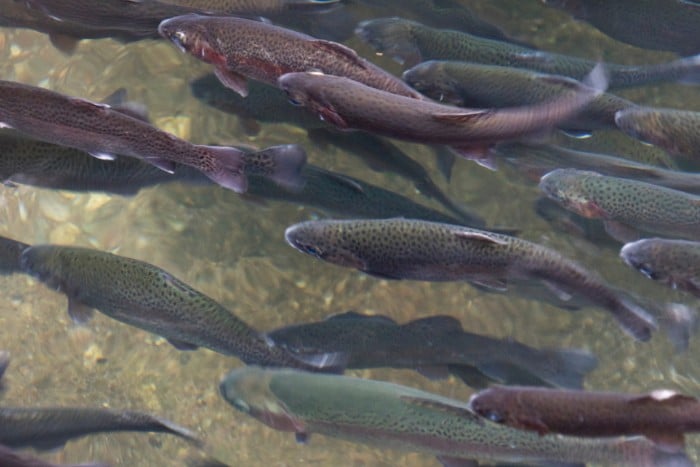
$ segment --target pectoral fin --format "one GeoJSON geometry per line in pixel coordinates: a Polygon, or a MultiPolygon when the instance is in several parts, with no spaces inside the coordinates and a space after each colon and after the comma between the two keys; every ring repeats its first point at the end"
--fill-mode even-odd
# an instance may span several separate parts
{"type": "Polygon", "coordinates": [[[663,449],[670,451],[682,451],[685,446],[684,434],[681,432],[660,432],[650,433],[644,432],[643,434],[648,438],[653,441],[663,449]]]}
{"type": "Polygon", "coordinates": [[[461,239],[473,241],[481,241],[498,245],[506,245],[509,243],[502,239],[497,238],[488,234],[488,233],[470,230],[458,230],[454,231],[454,235],[461,239]]]}
{"type": "Polygon", "coordinates": [[[547,280],[542,280],[543,284],[561,300],[567,302],[573,298],[572,294],[569,293],[562,289],[559,285],[547,280]]]}
{"type": "Polygon", "coordinates": [[[342,130],[346,130],[351,129],[349,125],[342,116],[335,111],[336,110],[329,106],[322,106],[317,111],[319,117],[322,121],[327,122],[342,130]]]}
{"type": "Polygon", "coordinates": [[[84,304],[77,299],[71,296],[68,296],[68,313],[73,322],[80,324],[84,324],[88,322],[92,317],[94,313],[94,309],[84,304]]]}
{"type": "Polygon", "coordinates": [[[446,365],[434,365],[430,366],[420,366],[416,368],[416,371],[425,377],[431,380],[439,380],[448,378],[450,374],[446,365]]]}
{"type": "Polygon", "coordinates": [[[453,457],[449,456],[440,455],[435,457],[440,463],[444,467],[478,467],[479,463],[472,459],[466,459],[453,457]]]}
{"type": "Polygon", "coordinates": [[[177,349],[183,351],[193,351],[198,349],[198,346],[194,344],[171,338],[167,338],[166,340],[177,349]]]}
{"type": "Polygon", "coordinates": [[[400,399],[408,404],[444,412],[466,418],[471,422],[482,423],[481,417],[468,408],[455,405],[451,405],[437,400],[428,399],[404,395],[400,395],[400,399]]]}
{"type": "Polygon", "coordinates": [[[478,287],[481,287],[487,289],[494,290],[499,292],[503,292],[507,291],[507,282],[505,279],[495,278],[482,278],[475,280],[471,280],[467,281],[478,287]]]}
{"type": "Polygon", "coordinates": [[[440,113],[432,114],[433,121],[434,120],[441,123],[456,125],[461,125],[472,122],[481,118],[482,118],[490,112],[489,110],[483,110],[479,109],[474,111],[455,113],[440,113]]]}
{"type": "Polygon", "coordinates": [[[633,227],[616,221],[608,220],[604,220],[604,228],[609,235],[620,242],[626,243],[638,240],[640,236],[639,232],[633,227]]]}
{"type": "Polygon", "coordinates": [[[247,79],[242,75],[233,71],[219,67],[215,67],[215,76],[220,80],[223,85],[231,89],[242,97],[247,97],[248,93],[247,79]]]}

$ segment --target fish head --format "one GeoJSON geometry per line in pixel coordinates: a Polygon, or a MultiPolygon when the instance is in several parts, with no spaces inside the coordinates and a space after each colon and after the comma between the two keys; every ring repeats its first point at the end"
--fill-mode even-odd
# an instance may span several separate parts
{"type": "Polygon", "coordinates": [[[657,245],[658,239],[643,239],[625,244],[620,251],[620,256],[627,265],[637,270],[649,279],[656,280],[663,280],[662,274],[655,265],[659,256],[657,245]]]}
{"type": "Polygon", "coordinates": [[[499,392],[493,390],[493,388],[488,388],[477,393],[471,396],[469,403],[470,409],[482,417],[496,423],[502,424],[506,422],[509,418],[507,405],[501,396],[499,392]]]}
{"type": "Polygon", "coordinates": [[[302,252],[331,263],[341,266],[354,268],[365,271],[368,265],[354,252],[350,246],[346,246],[342,234],[342,223],[330,221],[308,221],[290,226],[285,232],[285,239],[291,246],[302,252]]]}
{"type": "Polygon", "coordinates": [[[163,20],[158,27],[158,31],[161,36],[169,40],[183,52],[187,53],[207,63],[217,65],[221,65],[225,63],[225,57],[217,48],[217,42],[212,36],[209,26],[209,17],[192,13],[163,20]]]}
{"type": "Polygon", "coordinates": [[[598,205],[585,188],[585,183],[588,177],[600,177],[600,175],[594,172],[572,169],[556,169],[542,176],[539,185],[540,190],[548,197],[566,208],[575,212],[580,215],[590,218],[595,218],[604,217],[604,212],[598,205]]]}
{"type": "Polygon", "coordinates": [[[303,424],[291,414],[283,402],[276,397],[270,389],[270,383],[275,374],[275,370],[267,370],[253,366],[249,366],[231,371],[221,382],[219,387],[222,397],[236,409],[247,414],[272,428],[282,431],[290,431],[300,433],[304,432],[303,424]]]}
{"type": "Polygon", "coordinates": [[[290,103],[296,106],[306,107],[315,112],[321,104],[320,94],[316,85],[317,81],[316,76],[325,76],[321,73],[317,72],[294,72],[282,75],[278,80],[278,86],[287,96],[290,103]]]}
{"type": "Polygon", "coordinates": [[[401,78],[412,87],[421,93],[437,101],[458,105],[463,103],[463,99],[459,94],[457,83],[449,74],[445,68],[445,61],[432,60],[419,63],[405,71],[401,78]]]}

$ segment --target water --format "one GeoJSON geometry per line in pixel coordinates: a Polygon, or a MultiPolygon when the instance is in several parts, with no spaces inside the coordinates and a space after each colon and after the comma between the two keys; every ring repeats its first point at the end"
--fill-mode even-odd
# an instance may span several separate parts
{"type": "MultiPolygon", "coordinates": [[[[152,262],[225,305],[250,324],[263,330],[297,322],[319,320],[332,313],[349,310],[386,314],[401,322],[438,313],[459,317],[466,330],[499,337],[511,337],[530,345],[588,348],[600,358],[600,366],[586,380],[587,389],[634,391],[669,388],[700,397],[700,366],[694,357],[699,347],[694,338],[687,352],[677,355],[661,332],[648,344],[636,343],[622,333],[604,311],[588,309],[572,313],[516,297],[481,293],[467,285],[383,281],[321,262],[288,248],[282,236],[287,225],[320,215],[317,211],[281,203],[251,203],[218,187],[194,187],[172,184],[145,189],[133,198],[51,191],[31,187],[3,188],[0,192],[0,234],[30,243],[48,242],[93,247],[152,262]]],[[[218,379],[241,362],[204,350],[183,354],[160,338],[97,314],[85,328],[72,324],[67,316],[65,297],[22,275],[0,278],[5,299],[0,306],[0,346],[13,354],[2,404],[19,406],[60,405],[101,406],[152,411],[199,432],[215,455],[231,465],[353,465],[357,466],[436,465],[428,456],[368,448],[318,436],[305,446],[296,444],[291,434],[276,432],[231,408],[218,395],[218,379]]],[[[304,131],[283,125],[264,125],[259,135],[249,138],[236,118],[206,107],[190,96],[189,81],[211,71],[210,67],[184,54],[165,41],[147,40],[126,45],[109,40],[82,41],[74,55],[66,56],[52,47],[45,35],[26,30],[0,29],[0,78],[49,87],[60,92],[97,100],[124,86],[131,100],[147,104],[152,121],[158,126],[196,143],[243,143],[263,146],[291,142],[304,144],[312,163],[375,183],[439,209],[438,205],[418,195],[409,183],[395,176],[372,172],[351,157],[333,150],[320,151],[307,141],[304,131]]],[[[531,207],[538,194],[536,185],[524,183],[511,171],[490,172],[467,161],[458,160],[450,184],[446,185],[426,147],[397,143],[427,167],[452,198],[478,211],[490,224],[518,228],[524,238],[551,246],[597,270],[614,284],[656,299],[693,300],[650,282],[621,263],[616,252],[555,231],[535,215],[531,207]]],[[[651,63],[672,59],[673,55],[637,49],[614,41],[590,27],[533,0],[462,1],[462,3],[514,36],[544,49],[622,63],[651,63]]],[[[131,466],[180,465],[191,449],[171,436],[128,434],[93,436],[68,443],[65,449],[44,456],[55,462],[104,461],[131,466]]],[[[618,94],[640,103],[699,110],[699,88],[668,85],[627,90],[618,94]]],[[[434,383],[410,371],[375,370],[348,372],[357,376],[396,381],[463,400],[472,391],[456,379],[434,383]]],[[[397,74],[400,67],[352,37],[345,43],[397,74]]],[[[700,444],[690,435],[687,453],[696,460],[700,444]]],[[[357,8],[360,19],[378,16],[372,9],[357,8]]]]}

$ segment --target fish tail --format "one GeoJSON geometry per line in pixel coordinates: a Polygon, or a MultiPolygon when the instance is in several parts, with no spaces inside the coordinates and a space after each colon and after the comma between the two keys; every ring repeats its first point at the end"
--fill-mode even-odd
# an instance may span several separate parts
{"type": "Polygon", "coordinates": [[[552,372],[550,368],[543,369],[544,371],[538,372],[537,365],[531,370],[541,378],[556,387],[575,389],[581,389],[583,386],[584,377],[590,372],[598,366],[598,359],[588,351],[581,349],[545,349],[546,357],[542,358],[533,359],[533,362],[545,361],[552,361],[556,362],[556,371],[552,372]]]}
{"type": "Polygon", "coordinates": [[[412,66],[422,61],[421,54],[413,39],[412,28],[413,22],[396,17],[392,18],[382,18],[363,21],[359,23],[355,31],[356,35],[376,49],[380,52],[385,53],[400,63],[406,66],[412,66]]]}
{"type": "Polygon", "coordinates": [[[202,170],[208,177],[221,186],[239,193],[244,193],[247,189],[247,179],[245,175],[245,153],[238,149],[231,147],[206,146],[208,152],[214,155],[216,162],[214,165],[215,169],[202,170]]]}
{"type": "MultiPolygon", "coordinates": [[[[289,144],[270,147],[256,153],[252,153],[250,156],[262,161],[262,166],[270,170],[262,174],[284,187],[293,190],[298,190],[304,185],[304,180],[301,172],[306,163],[307,158],[306,153],[302,147],[294,144],[289,144]]],[[[250,174],[249,170],[249,166],[246,166],[246,173],[250,174]]],[[[251,167],[250,170],[255,174],[255,168],[251,167]]]]}
{"type": "Polygon", "coordinates": [[[667,303],[662,306],[661,315],[659,318],[660,324],[667,334],[676,352],[681,352],[687,350],[690,338],[697,330],[698,326],[698,318],[696,309],[687,305],[679,303],[667,303]]]}
{"type": "Polygon", "coordinates": [[[194,432],[171,421],[167,419],[159,417],[154,417],[156,421],[161,427],[163,431],[182,438],[198,448],[204,447],[204,443],[194,432]]]}
{"type": "Polygon", "coordinates": [[[617,304],[612,310],[614,316],[622,328],[626,332],[639,341],[647,341],[651,338],[652,334],[658,327],[656,320],[646,310],[636,303],[629,297],[622,297],[618,299],[617,304]]]}

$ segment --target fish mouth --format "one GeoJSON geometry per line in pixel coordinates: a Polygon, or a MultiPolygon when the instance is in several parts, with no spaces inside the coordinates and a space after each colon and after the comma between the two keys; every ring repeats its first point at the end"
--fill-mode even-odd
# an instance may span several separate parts
{"type": "Polygon", "coordinates": [[[302,252],[318,258],[322,259],[325,253],[318,245],[302,239],[299,225],[294,225],[287,228],[285,232],[285,239],[288,244],[294,248],[302,252]]]}

